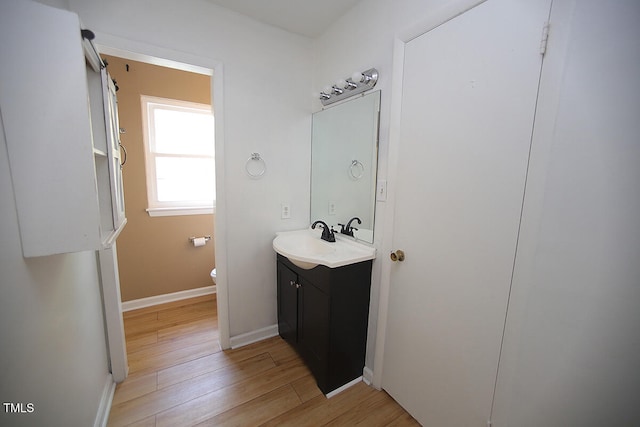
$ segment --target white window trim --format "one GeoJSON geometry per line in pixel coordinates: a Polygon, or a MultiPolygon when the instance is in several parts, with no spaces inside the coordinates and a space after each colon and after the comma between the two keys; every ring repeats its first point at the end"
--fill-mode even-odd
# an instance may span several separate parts
{"type": "Polygon", "coordinates": [[[146,209],[146,211],[151,217],[170,216],[193,215],[215,214],[215,206],[212,207],[192,207],[150,208],[146,209]]]}
{"type": "MultiPolygon", "coordinates": [[[[149,142],[150,137],[148,103],[155,103],[187,108],[212,109],[211,105],[145,95],[141,95],[141,103],[143,127],[143,137],[145,161],[145,165],[146,169],[145,174],[147,186],[147,207],[146,211],[151,217],[168,216],[195,215],[211,214],[215,213],[215,200],[208,204],[204,204],[200,201],[181,201],[173,203],[165,203],[161,206],[156,206],[157,194],[157,187],[155,169],[155,165],[149,155],[150,151],[149,142]]],[[[179,155],[174,155],[173,157],[179,157],[179,155]]]]}

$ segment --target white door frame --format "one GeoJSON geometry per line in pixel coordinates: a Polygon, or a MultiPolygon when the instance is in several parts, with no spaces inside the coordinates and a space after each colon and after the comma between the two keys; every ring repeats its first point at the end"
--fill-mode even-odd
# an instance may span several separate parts
{"type": "Polygon", "coordinates": [[[388,197],[387,201],[389,208],[383,228],[383,236],[380,250],[382,260],[378,317],[374,355],[374,366],[372,380],[372,385],[379,389],[383,388],[382,382],[384,353],[388,316],[388,309],[391,279],[391,263],[386,255],[397,249],[393,247],[395,211],[395,200],[398,165],[398,156],[400,141],[400,132],[405,50],[407,43],[481,4],[487,0],[456,0],[448,3],[431,14],[426,19],[399,32],[395,37],[393,50],[391,92],[389,144],[388,159],[388,197]]]}
{"type": "MultiPolygon", "coordinates": [[[[230,349],[227,268],[227,218],[226,209],[224,148],[223,73],[223,63],[213,59],[167,49],[106,34],[96,33],[96,45],[100,53],[119,57],[211,76],[211,98],[216,117],[215,136],[216,170],[215,246],[217,274],[216,281],[218,324],[221,349],[230,349]]],[[[111,367],[126,367],[126,347],[124,333],[117,333],[123,329],[114,327],[115,333],[108,336],[109,348],[117,351],[110,351],[111,367]]],[[[120,306],[121,302],[115,300],[120,293],[112,289],[104,292],[105,298],[110,300],[104,306],[113,307],[120,306]]],[[[105,316],[108,322],[113,313],[105,316]]],[[[122,313],[118,313],[121,319],[122,313]]]]}

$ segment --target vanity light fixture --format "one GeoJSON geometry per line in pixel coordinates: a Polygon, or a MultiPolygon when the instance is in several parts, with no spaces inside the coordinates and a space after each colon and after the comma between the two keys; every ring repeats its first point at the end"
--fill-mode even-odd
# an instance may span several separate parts
{"type": "Polygon", "coordinates": [[[320,92],[319,97],[320,100],[323,105],[328,105],[368,90],[372,88],[376,85],[378,78],[378,71],[374,68],[372,68],[362,72],[354,72],[348,79],[340,79],[332,86],[327,86],[320,92]]]}

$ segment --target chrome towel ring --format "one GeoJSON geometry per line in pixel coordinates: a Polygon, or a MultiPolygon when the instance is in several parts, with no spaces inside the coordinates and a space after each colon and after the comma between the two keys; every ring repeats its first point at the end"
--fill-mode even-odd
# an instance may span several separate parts
{"type": "Polygon", "coordinates": [[[350,177],[356,180],[358,180],[362,178],[364,174],[364,166],[361,162],[357,160],[353,160],[350,165],[348,170],[350,177]]]}
{"type": "Polygon", "coordinates": [[[257,179],[262,177],[266,171],[266,164],[260,153],[254,152],[247,160],[245,164],[245,168],[246,172],[250,178],[257,179]]]}

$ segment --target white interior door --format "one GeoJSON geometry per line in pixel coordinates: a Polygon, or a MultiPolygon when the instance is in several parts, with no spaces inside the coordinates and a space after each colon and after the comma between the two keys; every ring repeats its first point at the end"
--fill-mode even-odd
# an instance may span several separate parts
{"type": "Polygon", "coordinates": [[[428,426],[483,426],[489,418],[515,255],[541,64],[540,43],[544,25],[548,17],[551,0],[532,1],[490,0],[405,44],[401,124],[396,171],[393,246],[406,252],[406,260],[392,264],[382,386],[421,423],[428,426]]]}
{"type": "Polygon", "coordinates": [[[552,427],[640,426],[640,367],[640,188],[640,14],[640,3],[636,0],[554,0],[551,21],[551,36],[542,76],[524,212],[492,418],[493,426],[552,427]]]}

